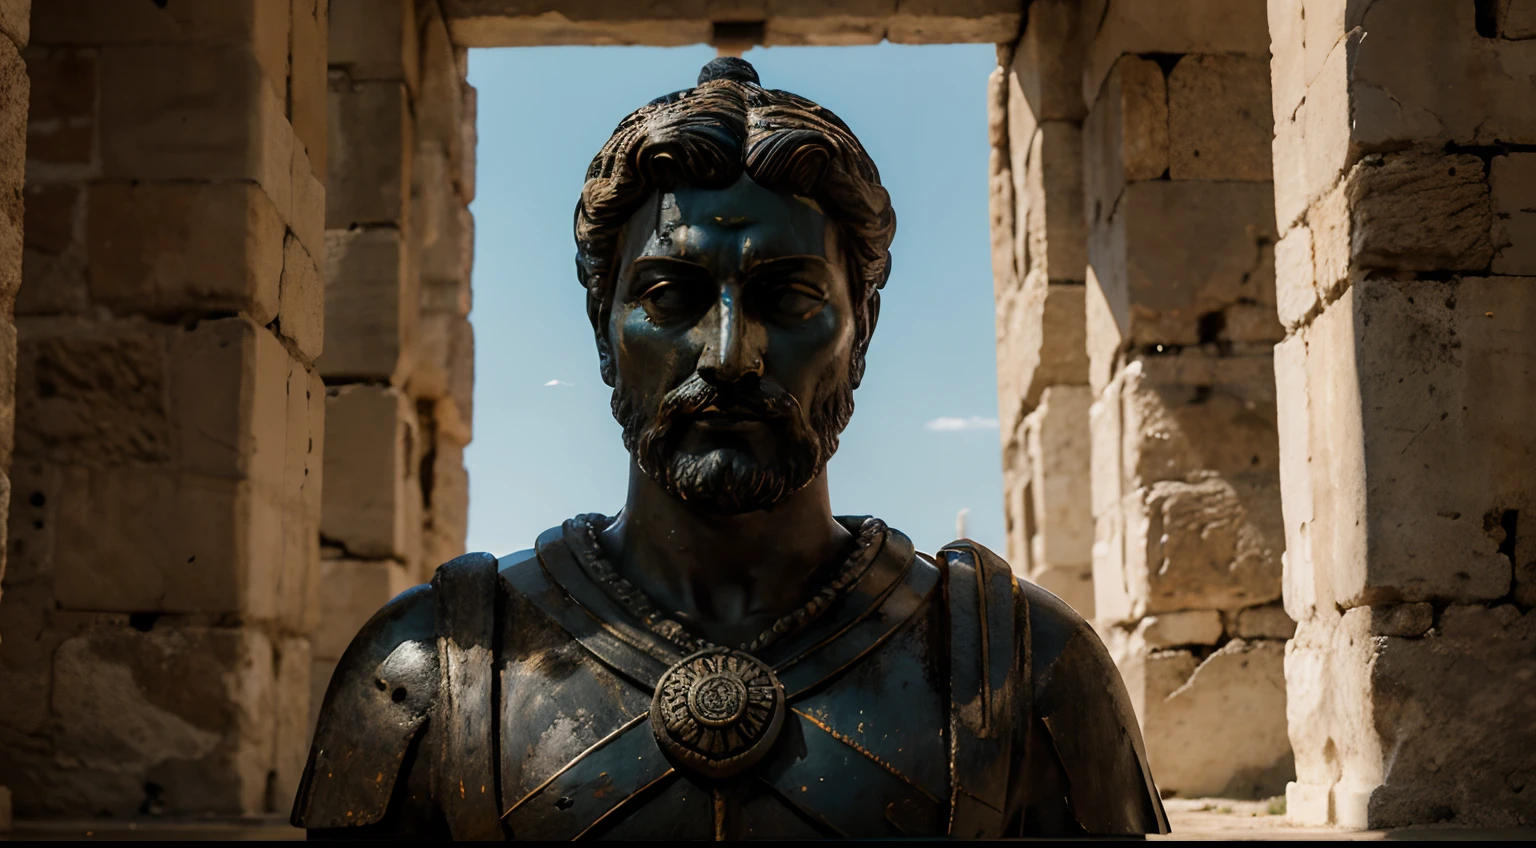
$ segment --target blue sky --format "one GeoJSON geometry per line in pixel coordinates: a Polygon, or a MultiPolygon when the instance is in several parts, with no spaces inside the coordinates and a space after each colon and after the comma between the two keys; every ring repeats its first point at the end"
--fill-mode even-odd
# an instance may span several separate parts
{"type": "MultiPolygon", "coordinates": [[[[968,535],[999,552],[1005,550],[997,415],[994,318],[987,216],[986,77],[996,62],[991,45],[757,48],[747,53],[767,87],[791,91],[827,105],[855,131],[876,162],[897,210],[893,265],[854,418],[828,468],[835,512],[878,515],[930,552],[953,538],[957,512],[968,507],[968,535]]],[[[502,554],[530,546],[538,533],[579,512],[615,512],[622,506],[628,465],[602,382],[575,272],[571,220],[586,166],[623,116],[654,97],[691,86],[713,48],[525,48],[470,51],[470,81],[479,91],[473,324],[476,336],[474,439],[465,456],[472,483],[468,548],[502,554]]]]}

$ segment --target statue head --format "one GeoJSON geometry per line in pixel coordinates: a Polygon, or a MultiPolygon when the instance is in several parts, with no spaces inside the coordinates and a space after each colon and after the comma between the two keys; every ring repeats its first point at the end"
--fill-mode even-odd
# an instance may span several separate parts
{"type": "Polygon", "coordinates": [[[770,507],[820,475],[853,411],[852,394],[863,376],[865,354],[879,314],[879,291],[888,277],[895,218],[875,165],[846,125],[828,110],[795,94],[762,88],[750,63],[723,57],[704,66],[697,87],[656,99],[624,119],[590,166],[575,215],[578,275],[587,293],[587,309],[596,337],[602,377],[613,388],[612,409],[639,468],[672,495],[704,510],[731,515],[770,507]]]}

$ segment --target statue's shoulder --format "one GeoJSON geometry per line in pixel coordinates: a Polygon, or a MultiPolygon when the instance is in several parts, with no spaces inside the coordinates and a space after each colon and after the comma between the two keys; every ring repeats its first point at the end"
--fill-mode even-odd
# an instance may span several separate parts
{"type": "Polygon", "coordinates": [[[445,684],[460,691],[455,704],[487,686],[489,674],[472,674],[472,680],[461,680],[468,666],[490,665],[489,652],[474,649],[492,644],[499,562],[489,554],[471,552],[438,568],[431,583],[406,590],[379,610],[354,637],[335,668],[319,713],[313,742],[292,815],[292,824],[315,832],[338,828],[370,828],[395,834],[433,835],[444,823],[433,783],[441,776],[431,767],[446,741],[434,738],[463,718],[458,710],[444,712],[440,691],[445,684]],[[451,661],[444,666],[444,651],[451,661]]]}

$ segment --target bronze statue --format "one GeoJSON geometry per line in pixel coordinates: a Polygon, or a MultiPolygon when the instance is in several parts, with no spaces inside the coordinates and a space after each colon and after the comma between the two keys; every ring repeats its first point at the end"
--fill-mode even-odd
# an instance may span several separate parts
{"type": "Polygon", "coordinates": [[[433,581],[395,598],[358,633],[330,683],[292,821],[315,837],[448,836],[459,838],[743,838],[1063,835],[1167,832],[1167,824],[1123,683],[1099,639],[1078,615],[979,545],[963,539],[928,557],[877,519],[832,516],[825,467],[850,417],[889,266],[895,218],[874,164],[848,128],[828,110],[795,95],[763,88],[749,63],[724,57],[706,65],[695,88],[657,99],[626,118],[590,166],[575,217],[578,265],[604,377],[632,459],[627,500],[619,516],[582,515],[542,534],[534,549],[500,558],[471,553],[440,567],[433,581]]]}

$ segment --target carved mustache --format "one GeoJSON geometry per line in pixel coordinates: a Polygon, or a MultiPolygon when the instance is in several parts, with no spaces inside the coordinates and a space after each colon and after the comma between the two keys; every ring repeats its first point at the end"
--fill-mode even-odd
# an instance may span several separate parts
{"type": "Polygon", "coordinates": [[[762,419],[787,418],[798,421],[801,408],[797,399],[773,380],[759,380],[748,386],[741,384],[725,387],[714,385],[695,373],[664,397],[658,409],[656,417],[658,424],[669,425],[684,417],[710,413],[762,419]]]}

